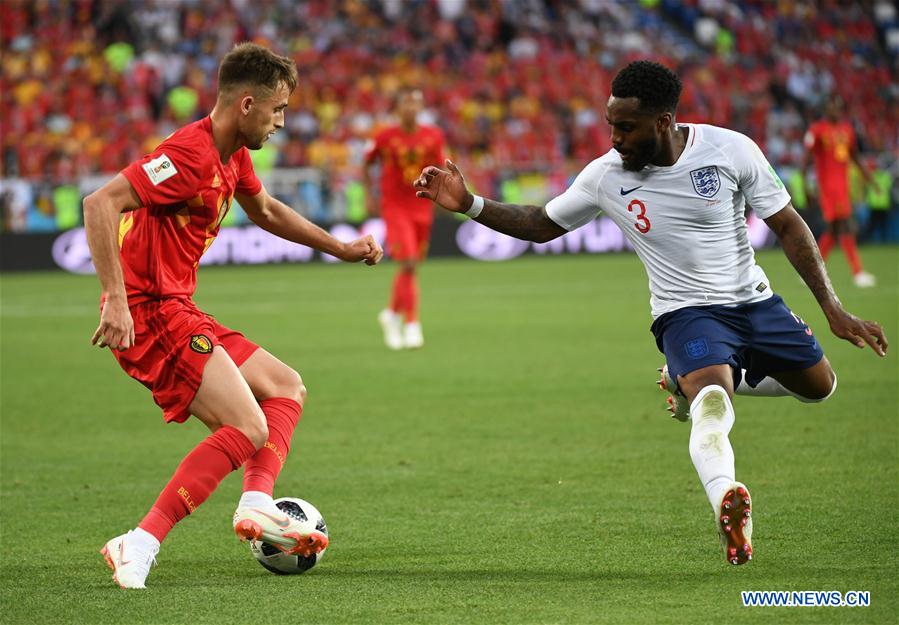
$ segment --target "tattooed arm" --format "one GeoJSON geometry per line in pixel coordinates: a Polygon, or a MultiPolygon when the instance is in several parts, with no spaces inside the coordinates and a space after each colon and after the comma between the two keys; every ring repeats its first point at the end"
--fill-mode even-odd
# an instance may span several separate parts
{"type": "Polygon", "coordinates": [[[485,198],[483,210],[475,220],[492,229],[517,238],[541,243],[549,241],[568,232],[549,218],[544,208],[535,206],[507,204],[494,201],[485,198]]]}
{"type": "MultiPolygon", "coordinates": [[[[484,207],[475,220],[496,231],[521,239],[542,243],[557,238],[568,231],[549,218],[544,208],[535,206],[507,204],[484,198],[484,207]]],[[[453,162],[446,160],[447,171],[433,166],[426,167],[414,184],[417,197],[430,199],[445,209],[454,212],[464,213],[472,207],[473,196],[466,188],[463,176],[453,162]]]]}
{"type": "Polygon", "coordinates": [[[830,325],[831,332],[863,349],[866,343],[880,356],[884,356],[888,345],[882,329],[876,322],[861,320],[845,310],[836,295],[826,271],[825,266],[814,238],[806,224],[789,202],[784,208],[764,221],[778,238],[786,256],[807,285],[821,307],[830,325]]]}

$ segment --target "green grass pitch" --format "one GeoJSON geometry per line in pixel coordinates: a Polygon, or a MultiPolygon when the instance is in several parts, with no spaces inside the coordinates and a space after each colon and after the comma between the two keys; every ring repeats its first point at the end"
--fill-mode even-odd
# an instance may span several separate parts
{"type": "Polygon", "coordinates": [[[143,592],[114,587],[98,550],[107,539],[135,525],[185,453],[205,435],[199,422],[165,426],[147,390],[123,374],[109,354],[88,345],[97,321],[97,280],[60,274],[6,275],[2,277],[2,505],[0,511],[1,622],[8,623],[373,623],[774,623],[889,623],[899,614],[897,502],[899,498],[897,248],[865,248],[862,255],[881,285],[865,291],[854,287],[839,253],[829,263],[835,284],[848,310],[881,321],[894,344],[886,360],[833,338],[816,304],[779,251],[758,254],[777,291],[814,329],[839,374],[838,394],[822,405],[805,405],[790,399],[737,398],[733,440],[739,478],[748,483],[754,496],[756,560],[744,567],[730,567],[719,552],[711,513],[687,453],[688,426],[664,416],[664,395],[652,386],[660,359],[651,336],[645,273],[634,255],[524,259],[492,265],[460,260],[431,260],[421,273],[426,346],[422,351],[393,353],[384,349],[375,317],[385,301],[393,266],[285,266],[201,269],[197,303],[226,324],[239,329],[301,372],[310,394],[277,494],[304,497],[320,507],[331,529],[332,544],[319,568],[301,577],[275,577],[260,567],[230,529],[241,477],[232,474],[201,508],[171,533],[143,592]],[[872,598],[868,608],[744,608],[741,590],[868,590],[872,598]]]}

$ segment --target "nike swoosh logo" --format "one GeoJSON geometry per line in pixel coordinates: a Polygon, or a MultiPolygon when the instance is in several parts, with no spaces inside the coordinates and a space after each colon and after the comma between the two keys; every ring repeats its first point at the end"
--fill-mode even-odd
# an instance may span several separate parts
{"type": "Polygon", "coordinates": [[[287,516],[280,519],[269,514],[259,509],[254,509],[259,513],[265,516],[271,520],[277,525],[283,529],[289,528],[290,524],[290,520],[287,516]]]}
{"type": "Polygon", "coordinates": [[[640,185],[627,190],[625,190],[622,186],[620,189],[620,193],[623,197],[624,196],[642,187],[642,185],[640,185]]]}
{"type": "Polygon", "coordinates": [[[128,564],[130,564],[131,560],[127,560],[127,562],[124,558],[124,545],[122,541],[119,545],[119,556],[120,566],[124,566],[128,564]]]}

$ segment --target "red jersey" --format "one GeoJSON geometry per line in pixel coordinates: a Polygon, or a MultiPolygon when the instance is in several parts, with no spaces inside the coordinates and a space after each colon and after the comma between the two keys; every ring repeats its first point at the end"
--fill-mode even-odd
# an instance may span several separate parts
{"type": "Polygon", "coordinates": [[[812,124],[805,136],[806,147],[812,152],[819,188],[826,193],[848,193],[848,171],[851,154],[855,144],[855,135],[852,126],[846,122],[830,122],[825,119],[812,124]]]}
{"type": "Polygon", "coordinates": [[[413,212],[417,214],[430,213],[433,209],[433,203],[429,200],[416,197],[412,184],[418,177],[425,166],[432,165],[443,166],[444,154],[444,135],[438,127],[420,125],[411,133],[407,133],[399,126],[392,126],[384,129],[376,134],[366,153],[366,162],[371,162],[377,158],[382,162],[381,187],[382,211],[386,213],[403,211],[413,212]]]}
{"type": "Polygon", "coordinates": [[[152,153],[131,164],[120,172],[128,179],[141,201],[142,207],[124,215],[120,223],[118,239],[129,306],[152,299],[176,297],[190,298],[196,287],[196,272],[200,258],[218,234],[221,222],[227,213],[235,192],[252,196],[261,190],[262,184],[254,172],[247,148],[243,147],[233,154],[228,162],[223,164],[213,141],[210,117],[206,117],[178,130],[161,143],[152,153]]]}

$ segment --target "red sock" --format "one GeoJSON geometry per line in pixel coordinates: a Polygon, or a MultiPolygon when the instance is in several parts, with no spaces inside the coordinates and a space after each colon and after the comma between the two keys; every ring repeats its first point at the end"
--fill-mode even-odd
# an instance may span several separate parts
{"type": "Polygon", "coordinates": [[[852,272],[854,274],[859,274],[862,270],[862,265],[856,244],[855,234],[850,233],[840,235],[840,244],[846,256],[852,272]]]}
{"type": "Polygon", "coordinates": [[[407,306],[405,319],[406,323],[411,323],[418,320],[418,306],[419,294],[417,282],[417,274],[413,273],[407,273],[407,306]]]}
{"type": "Polygon", "coordinates": [[[243,491],[259,491],[272,495],[275,482],[282,468],[289,452],[292,436],[302,412],[302,405],[290,398],[273,398],[259,402],[265,415],[269,432],[268,441],[246,462],[243,486],[243,491]]]}
{"type": "Polygon", "coordinates": [[[834,244],[834,239],[832,235],[829,231],[825,231],[818,240],[818,244],[822,259],[826,261],[829,254],[834,244]]]}
{"type": "Polygon", "coordinates": [[[406,287],[405,285],[404,272],[398,272],[394,278],[391,298],[390,309],[395,313],[401,313],[405,311],[407,306],[406,287]]]}
{"type": "Polygon", "coordinates": [[[256,450],[252,442],[240,431],[230,426],[224,426],[202,441],[184,458],[148,513],[138,525],[162,542],[173,526],[203,503],[219,484],[229,473],[242,465],[256,450]]]}

